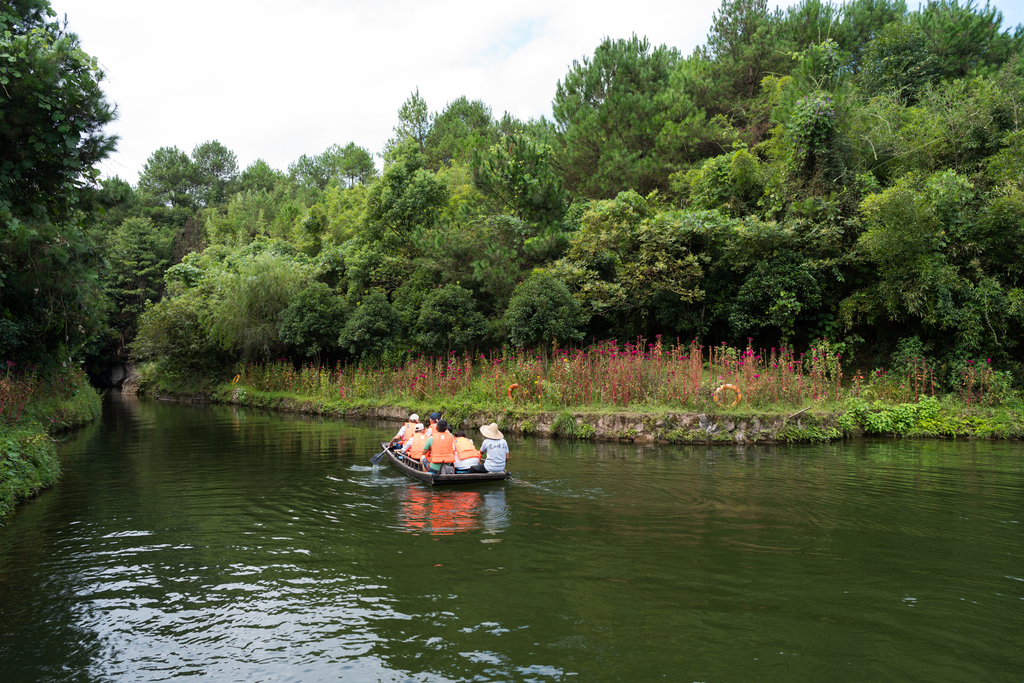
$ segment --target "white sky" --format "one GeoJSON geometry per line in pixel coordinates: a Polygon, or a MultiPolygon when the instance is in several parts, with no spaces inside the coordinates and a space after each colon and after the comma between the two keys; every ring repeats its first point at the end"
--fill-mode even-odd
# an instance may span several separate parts
{"type": "MultiPolygon", "coordinates": [[[[117,104],[119,118],[108,130],[120,136],[118,151],[100,167],[105,176],[118,175],[134,184],[147,157],[159,147],[174,145],[188,152],[202,142],[215,139],[236,153],[241,169],[261,157],[281,171],[303,154],[316,155],[332,144],[353,142],[377,154],[391,135],[399,107],[417,87],[433,112],[460,96],[484,101],[498,118],[506,110],[520,118],[549,116],[557,81],[565,77],[572,62],[592,53],[604,37],[646,36],[653,45],[667,44],[687,54],[704,42],[720,0],[663,1],[653,0],[518,0],[514,2],[459,2],[455,0],[244,0],[141,0],[51,0],[53,8],[81,38],[85,51],[98,58],[106,73],[104,88],[109,100],[117,104]]],[[[1005,15],[1004,28],[1024,21],[1024,2],[997,2],[1005,15]]]]}

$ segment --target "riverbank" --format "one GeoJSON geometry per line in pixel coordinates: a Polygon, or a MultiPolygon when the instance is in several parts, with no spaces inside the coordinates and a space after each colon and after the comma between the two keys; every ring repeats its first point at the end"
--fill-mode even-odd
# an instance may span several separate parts
{"type": "Polygon", "coordinates": [[[424,415],[437,410],[452,424],[472,428],[495,421],[505,433],[591,440],[648,443],[704,443],[727,442],[743,444],[822,442],[863,435],[908,437],[1024,439],[1024,412],[1014,407],[966,405],[949,398],[926,397],[912,403],[870,402],[857,398],[773,410],[741,406],[692,413],[667,406],[647,405],[547,409],[535,404],[448,400],[379,402],[370,400],[346,401],[281,391],[265,392],[227,382],[210,391],[185,394],[156,393],[158,399],[201,400],[273,410],[352,419],[383,419],[401,422],[414,412],[424,415]]]}
{"type": "Polygon", "coordinates": [[[54,484],[60,478],[60,465],[55,434],[92,423],[99,416],[102,406],[101,398],[98,392],[88,385],[83,375],[70,385],[66,396],[51,396],[30,399],[22,405],[17,417],[10,423],[0,422],[0,520],[11,512],[15,506],[54,484]]]}

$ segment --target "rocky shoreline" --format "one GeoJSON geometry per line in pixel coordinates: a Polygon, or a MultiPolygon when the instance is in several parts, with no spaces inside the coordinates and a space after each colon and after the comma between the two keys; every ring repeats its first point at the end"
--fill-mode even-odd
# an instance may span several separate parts
{"type": "MultiPolygon", "coordinates": [[[[495,421],[502,431],[513,434],[570,438],[586,440],[645,443],[713,443],[763,444],[828,441],[843,438],[838,413],[816,413],[805,410],[791,415],[765,416],[737,412],[717,413],[672,412],[653,414],[630,412],[591,413],[563,410],[555,412],[509,408],[482,410],[466,406],[453,407],[441,404],[434,407],[447,417],[450,423],[472,428],[495,421]]],[[[429,412],[421,406],[367,406],[339,408],[318,402],[256,396],[236,388],[228,395],[209,395],[198,394],[183,396],[156,392],[155,399],[193,402],[210,402],[249,406],[264,409],[350,419],[404,421],[411,412],[429,412]]]]}

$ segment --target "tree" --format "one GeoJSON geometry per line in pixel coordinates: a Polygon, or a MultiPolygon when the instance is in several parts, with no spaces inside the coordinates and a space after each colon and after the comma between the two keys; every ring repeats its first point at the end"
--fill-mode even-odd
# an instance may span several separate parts
{"type": "Polygon", "coordinates": [[[984,8],[977,7],[975,0],[968,0],[962,7],[958,0],[931,0],[915,14],[917,23],[928,42],[929,52],[935,56],[935,65],[946,78],[962,78],[974,74],[986,74],[991,73],[1024,49],[1024,26],[1018,25],[1011,34],[1011,29],[1002,30],[1003,14],[986,0],[984,8]]]}
{"type": "Polygon", "coordinates": [[[669,160],[659,147],[659,135],[664,125],[664,106],[658,97],[668,86],[670,72],[679,57],[677,50],[662,45],[652,50],[648,41],[634,35],[628,40],[613,40],[607,37],[596,50],[593,57],[574,62],[565,79],[557,84],[553,110],[561,140],[563,157],[561,162],[567,188],[576,195],[605,198],[633,188],[645,195],[657,188],[667,187],[669,160]]]}
{"type": "Polygon", "coordinates": [[[435,169],[450,166],[457,160],[468,156],[474,149],[486,146],[493,124],[491,108],[480,100],[470,101],[464,95],[448,104],[442,112],[434,117],[432,127],[426,139],[425,152],[428,158],[428,165],[435,169]]]}
{"type": "Polygon", "coordinates": [[[473,159],[473,181],[476,188],[493,199],[506,211],[522,221],[542,226],[546,226],[559,222],[564,214],[567,205],[565,192],[562,187],[559,175],[551,163],[553,152],[550,146],[536,141],[524,133],[505,136],[485,152],[475,152],[473,159]]]}
{"type": "Polygon", "coordinates": [[[295,162],[289,166],[289,174],[303,186],[325,190],[330,180],[335,177],[347,187],[351,187],[357,184],[365,184],[375,176],[376,171],[372,156],[368,151],[351,142],[344,147],[336,144],[329,147],[322,153],[313,157],[303,155],[295,162]]]}
{"type": "Polygon", "coordinates": [[[411,242],[422,236],[425,231],[436,226],[440,218],[440,210],[447,204],[450,194],[447,186],[432,173],[423,167],[424,158],[419,154],[412,154],[392,163],[387,166],[381,179],[370,188],[367,196],[365,218],[368,231],[367,237],[375,241],[388,240],[401,250],[407,250],[411,242]]]}
{"type": "Polygon", "coordinates": [[[416,338],[419,345],[429,352],[439,354],[447,352],[464,350],[475,340],[487,332],[486,320],[475,308],[472,293],[456,284],[449,284],[430,293],[423,301],[416,327],[417,331],[416,338]]]}
{"type": "Polygon", "coordinates": [[[286,309],[282,312],[279,333],[282,343],[294,345],[302,355],[313,358],[316,366],[320,367],[322,352],[336,347],[345,323],[345,311],[342,299],[334,294],[328,286],[321,282],[313,282],[293,298],[286,309]]]}
{"type": "Polygon", "coordinates": [[[394,136],[386,143],[383,156],[386,164],[393,162],[404,141],[409,140],[414,142],[420,153],[425,152],[427,141],[432,129],[433,117],[430,113],[425,100],[421,97],[417,88],[401,106],[398,113],[398,124],[393,128],[394,136]]]}
{"type": "Polygon", "coordinates": [[[360,359],[371,362],[377,362],[398,343],[398,333],[401,323],[398,315],[384,293],[377,291],[369,294],[358,306],[349,319],[339,337],[338,344],[360,359]]]}
{"type": "Polygon", "coordinates": [[[183,207],[194,210],[197,206],[196,193],[196,170],[192,160],[186,153],[175,146],[159,148],[149,156],[140,174],[138,189],[143,196],[145,202],[151,205],[175,208],[183,207]]]}
{"type": "Polygon", "coordinates": [[[0,222],[13,230],[26,220],[66,223],[80,207],[86,185],[100,175],[95,165],[113,151],[117,137],[103,134],[103,127],[115,118],[115,110],[106,100],[100,87],[104,75],[96,60],[81,49],[78,37],[46,19],[56,16],[47,0],[34,0],[0,11],[0,135],[0,222]]]}
{"type": "Polygon", "coordinates": [[[832,35],[842,50],[850,55],[849,68],[855,74],[860,71],[863,53],[868,43],[878,35],[884,27],[895,21],[902,19],[907,14],[907,6],[905,0],[849,0],[842,5],[842,16],[840,24],[832,35]]]}
{"type": "Polygon", "coordinates": [[[636,315],[646,320],[654,315],[653,305],[659,293],[664,292],[680,304],[700,299],[702,294],[698,287],[702,271],[696,259],[687,247],[678,219],[670,214],[659,215],[649,203],[635,192],[622,192],[616,199],[590,203],[583,215],[581,228],[571,236],[568,253],[551,267],[551,272],[571,286],[588,312],[613,319],[622,316],[618,321],[631,331],[641,327],[641,322],[631,327],[629,317],[636,315]]]}
{"type": "Polygon", "coordinates": [[[821,0],[801,0],[797,4],[789,6],[786,10],[779,33],[782,38],[796,49],[801,50],[811,45],[833,37],[840,30],[843,8],[821,0]]]}
{"type": "Polygon", "coordinates": [[[939,67],[937,61],[927,48],[925,35],[918,25],[904,21],[897,21],[886,26],[865,48],[858,81],[867,95],[872,96],[885,92],[892,92],[908,103],[916,103],[918,91],[938,77],[939,67]]]}
{"type": "Polygon", "coordinates": [[[238,167],[236,155],[214,139],[197,146],[193,149],[191,158],[196,186],[195,192],[197,202],[200,206],[209,207],[220,206],[226,202],[230,190],[238,176],[238,167]]]}
{"type": "Polygon", "coordinates": [[[279,335],[280,316],[297,293],[303,290],[308,281],[308,268],[294,258],[260,247],[246,254],[242,252],[229,268],[216,276],[215,294],[203,322],[212,337],[225,349],[239,354],[246,360],[256,357],[266,358],[282,349],[282,341],[279,335]]]}
{"type": "Polygon", "coordinates": [[[779,10],[773,13],[768,10],[767,0],[722,0],[721,8],[713,15],[711,31],[708,36],[707,49],[714,62],[716,77],[723,83],[727,110],[741,100],[754,98],[759,92],[762,79],[766,76],[783,71],[786,60],[785,45],[780,34],[782,16],[779,10]]]}
{"type": "Polygon", "coordinates": [[[100,251],[85,229],[88,214],[94,209],[91,184],[99,177],[96,165],[114,149],[117,137],[103,133],[103,127],[115,118],[115,109],[106,100],[100,86],[103,76],[96,59],[82,51],[78,37],[51,20],[55,14],[47,0],[28,0],[0,7],[0,289],[0,319],[4,320],[4,338],[9,357],[41,360],[63,348],[76,355],[97,337],[104,324],[107,303],[99,284],[100,251]]]}
{"type": "Polygon", "coordinates": [[[239,191],[251,191],[262,190],[266,192],[272,192],[279,181],[285,179],[287,175],[273,168],[263,159],[257,159],[239,174],[236,185],[239,191]]]}
{"type": "Polygon", "coordinates": [[[376,175],[376,167],[374,163],[372,154],[364,148],[358,146],[351,142],[341,150],[338,166],[338,175],[345,180],[345,186],[351,188],[369,183],[376,175]]]}
{"type": "Polygon", "coordinates": [[[589,317],[572,295],[565,283],[549,273],[536,270],[528,279],[516,287],[505,313],[505,321],[511,343],[518,347],[540,347],[544,358],[548,358],[548,349],[552,341],[578,341],[582,339],[589,317]]]}
{"type": "Polygon", "coordinates": [[[123,346],[133,336],[135,320],[144,310],[146,302],[158,300],[162,292],[164,272],[170,263],[174,234],[168,230],[161,230],[147,218],[127,218],[112,234],[107,247],[107,258],[110,265],[110,279],[121,320],[120,329],[123,346]]]}

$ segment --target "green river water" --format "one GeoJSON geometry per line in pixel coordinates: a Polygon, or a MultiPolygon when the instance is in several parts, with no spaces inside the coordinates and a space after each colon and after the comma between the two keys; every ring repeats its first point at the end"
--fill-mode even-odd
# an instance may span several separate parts
{"type": "Polygon", "coordinates": [[[633,446],[508,437],[514,481],[436,490],[367,460],[400,425],[323,420],[233,407],[163,403],[114,395],[108,397],[101,422],[66,438],[63,481],[9,517],[0,532],[0,682],[205,680],[222,681],[673,681],[717,683],[759,681],[1024,681],[1024,446],[1018,443],[885,440],[809,446],[633,446]]]}

